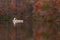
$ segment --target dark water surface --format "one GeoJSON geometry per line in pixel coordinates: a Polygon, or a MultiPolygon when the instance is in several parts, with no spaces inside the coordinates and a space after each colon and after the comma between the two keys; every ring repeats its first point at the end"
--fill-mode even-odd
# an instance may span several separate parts
{"type": "MultiPolygon", "coordinates": [[[[16,24],[15,28],[11,20],[10,22],[8,21],[4,21],[2,22],[1,20],[0,25],[0,40],[34,40],[34,31],[32,30],[36,30],[40,31],[38,29],[42,29],[43,31],[42,30],[43,34],[44,35],[42,35],[44,40],[56,40],[57,34],[59,37],[60,33],[59,35],[60,31],[60,22],[46,22],[40,23],[39,27],[37,24],[37,28],[34,29],[33,26],[32,26],[29,24],[26,25],[26,22],[22,23],[24,24],[16,24]],[[42,27],[43,28],[41,28],[41,27],[42,27]]],[[[33,24],[32,23],[32,25],[33,25],[33,24]]]]}

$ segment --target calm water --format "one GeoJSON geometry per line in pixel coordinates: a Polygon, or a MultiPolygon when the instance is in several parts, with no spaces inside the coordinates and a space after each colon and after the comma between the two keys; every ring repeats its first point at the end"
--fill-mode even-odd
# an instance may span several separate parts
{"type": "Polygon", "coordinates": [[[39,27],[37,24],[36,28],[34,29],[34,27],[32,26],[33,24],[32,25],[28,23],[27,21],[22,24],[16,24],[15,28],[13,24],[12,21],[9,22],[9,21],[4,21],[2,22],[2,21],[0,22],[0,38],[1,40],[31,40],[34,39],[34,32],[33,29],[36,31],[36,30],[39,31],[38,29],[42,29],[43,30],[43,35],[42,36],[44,36],[43,38],[45,40],[47,39],[47,40],[56,40],[56,37],[58,37],[56,35],[60,35],[58,33],[60,33],[60,22],[54,22],[54,23],[53,22],[43,22],[43,23],[40,23],[39,27]],[[44,36],[44,32],[48,32],[48,34],[45,34],[45,36],[44,36]],[[51,37],[53,37],[51,38],[51,37]],[[27,23],[28,23],[28,24],[27,23]],[[48,37],[47,37],[48,36],[48,37]]]}

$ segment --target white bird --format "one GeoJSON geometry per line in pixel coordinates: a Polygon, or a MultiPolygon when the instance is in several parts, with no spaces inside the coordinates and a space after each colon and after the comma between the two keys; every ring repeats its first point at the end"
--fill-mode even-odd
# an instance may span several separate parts
{"type": "Polygon", "coordinates": [[[15,27],[16,23],[23,23],[23,20],[18,20],[15,18],[12,20],[15,27]]]}

